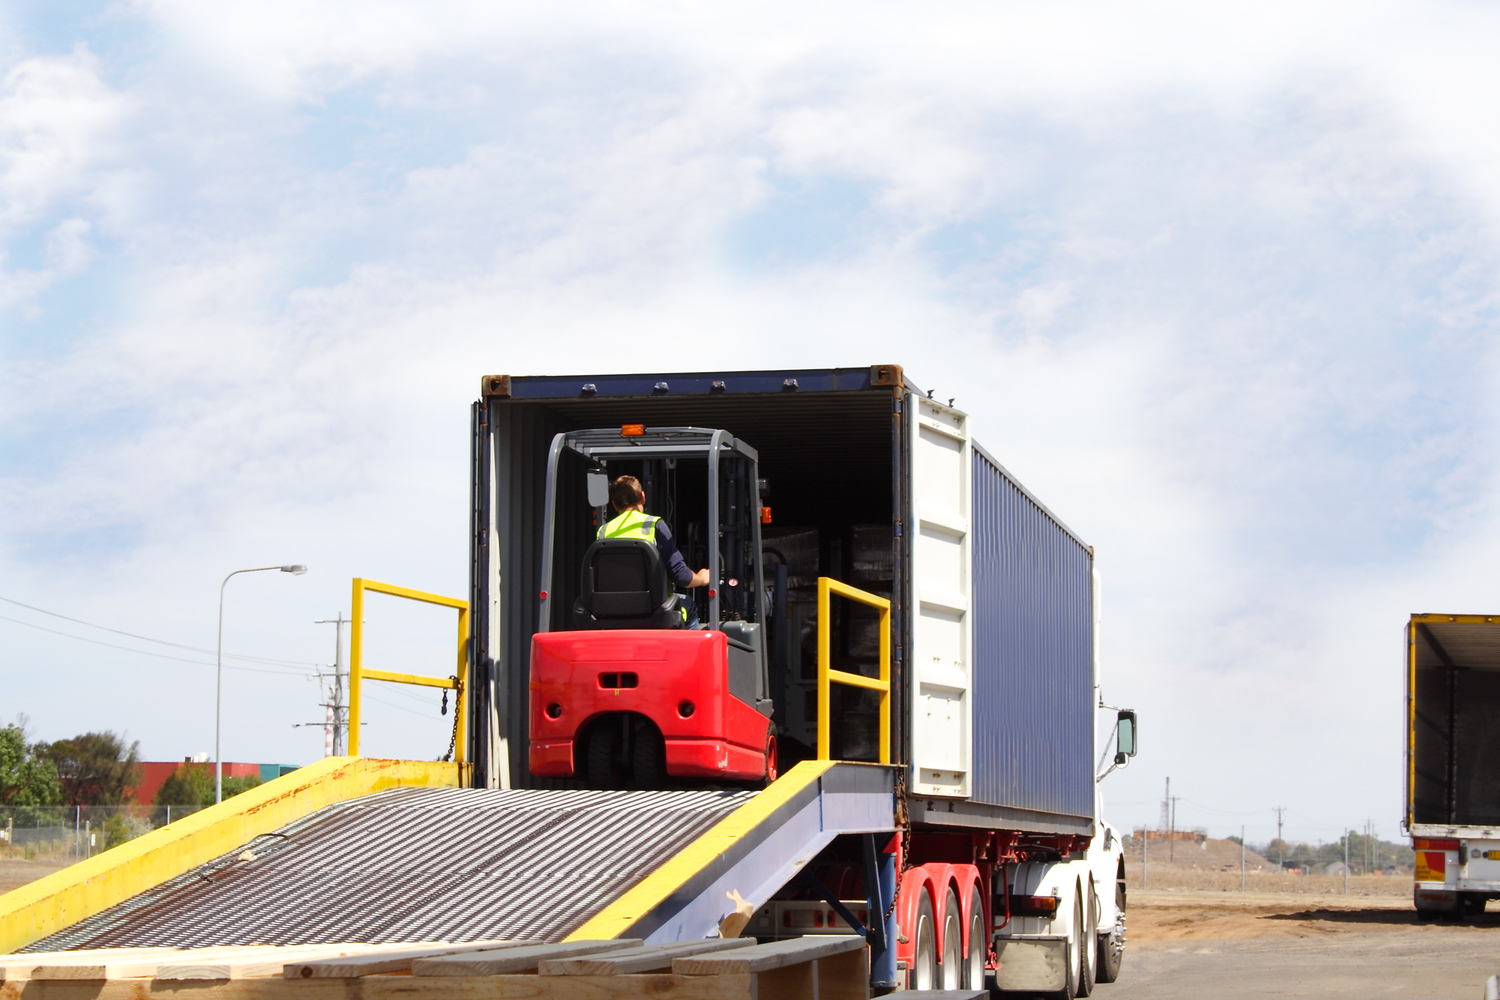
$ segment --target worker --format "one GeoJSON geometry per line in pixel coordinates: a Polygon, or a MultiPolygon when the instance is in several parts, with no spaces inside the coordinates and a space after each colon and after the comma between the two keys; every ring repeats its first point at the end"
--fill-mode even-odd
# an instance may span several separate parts
{"type": "MultiPolygon", "coordinates": [[[[599,529],[597,537],[601,539],[622,538],[641,538],[653,543],[673,584],[681,590],[707,586],[710,582],[708,568],[692,572],[676,545],[670,528],[664,520],[644,512],[646,497],[638,479],[629,475],[621,475],[610,484],[609,499],[617,515],[599,529]]],[[[689,629],[697,628],[699,624],[695,602],[683,595],[683,615],[689,629]]]]}

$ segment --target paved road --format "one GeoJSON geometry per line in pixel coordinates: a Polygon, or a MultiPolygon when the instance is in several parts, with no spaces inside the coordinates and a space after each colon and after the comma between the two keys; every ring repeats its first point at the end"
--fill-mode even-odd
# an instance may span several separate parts
{"type": "Polygon", "coordinates": [[[1384,997],[1482,999],[1484,980],[1500,971],[1500,913],[1492,912],[1469,924],[1416,924],[1409,902],[1399,899],[1237,897],[1232,894],[1160,893],[1142,899],[1143,906],[1133,908],[1132,936],[1120,982],[1097,988],[1097,1000],[1159,1000],[1304,996],[1361,998],[1384,997]]]}
{"type": "Polygon", "coordinates": [[[1302,996],[1359,998],[1374,997],[1482,999],[1484,980],[1500,971],[1500,935],[1500,930],[1484,935],[1465,934],[1411,939],[1386,934],[1347,936],[1331,939],[1161,943],[1141,945],[1130,950],[1119,982],[1095,989],[1096,1000],[1173,1000],[1302,996]]]}

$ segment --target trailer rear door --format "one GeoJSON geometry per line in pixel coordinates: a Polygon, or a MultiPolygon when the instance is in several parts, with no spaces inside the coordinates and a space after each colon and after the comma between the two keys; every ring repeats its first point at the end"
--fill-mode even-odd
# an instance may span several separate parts
{"type": "Polygon", "coordinates": [[[912,624],[913,693],[911,727],[914,794],[966,797],[970,794],[971,747],[970,716],[970,471],[972,458],[966,413],[914,394],[909,409],[912,605],[917,611],[912,624]]]}

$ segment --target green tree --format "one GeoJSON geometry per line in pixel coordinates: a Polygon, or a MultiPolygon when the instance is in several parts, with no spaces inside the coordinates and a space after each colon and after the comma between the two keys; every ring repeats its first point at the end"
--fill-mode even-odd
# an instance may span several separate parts
{"type": "MultiPolygon", "coordinates": [[[[200,763],[185,763],[178,766],[159,789],[153,801],[156,806],[206,806],[214,804],[215,792],[215,779],[213,765],[200,763]]],[[[258,776],[228,777],[223,779],[223,794],[226,799],[262,784],[258,776]]]]}
{"type": "Polygon", "coordinates": [[[123,738],[110,731],[87,733],[51,744],[45,754],[55,767],[66,805],[119,805],[141,780],[138,762],[139,742],[126,746],[123,738]]]}
{"type": "Polygon", "coordinates": [[[214,775],[211,765],[186,763],[178,766],[166,780],[154,796],[153,803],[158,806],[201,806],[213,804],[214,796],[214,775]]]}
{"type": "Polygon", "coordinates": [[[29,742],[25,730],[26,718],[22,715],[17,722],[0,729],[0,807],[49,806],[59,804],[62,798],[62,791],[55,765],[45,756],[46,744],[29,742]]]}

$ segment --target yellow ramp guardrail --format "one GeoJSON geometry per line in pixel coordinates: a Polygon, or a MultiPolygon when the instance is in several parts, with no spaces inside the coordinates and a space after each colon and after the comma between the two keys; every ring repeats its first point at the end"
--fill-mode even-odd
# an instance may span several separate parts
{"type": "Polygon", "coordinates": [[[469,606],[467,601],[361,578],[352,580],[350,667],[350,708],[348,728],[349,756],[358,756],[359,748],[362,680],[367,679],[456,690],[455,705],[454,753],[456,762],[463,763],[466,738],[466,721],[465,714],[468,672],[468,656],[469,606]],[[363,605],[365,592],[377,593],[458,609],[457,664],[454,679],[363,669],[363,605]]]}
{"type": "Polygon", "coordinates": [[[330,757],[292,772],[0,896],[0,953],[10,953],[223,855],[265,833],[272,832],[327,806],[395,787],[460,787],[461,767],[457,763],[330,757]]]}
{"type": "Polygon", "coordinates": [[[827,577],[819,577],[818,582],[818,648],[817,681],[818,712],[817,751],[819,761],[831,758],[831,683],[880,691],[879,726],[879,764],[890,764],[891,642],[890,636],[891,618],[891,601],[827,577]],[[878,679],[831,668],[831,595],[838,595],[875,608],[880,611],[879,672],[878,679]]]}

